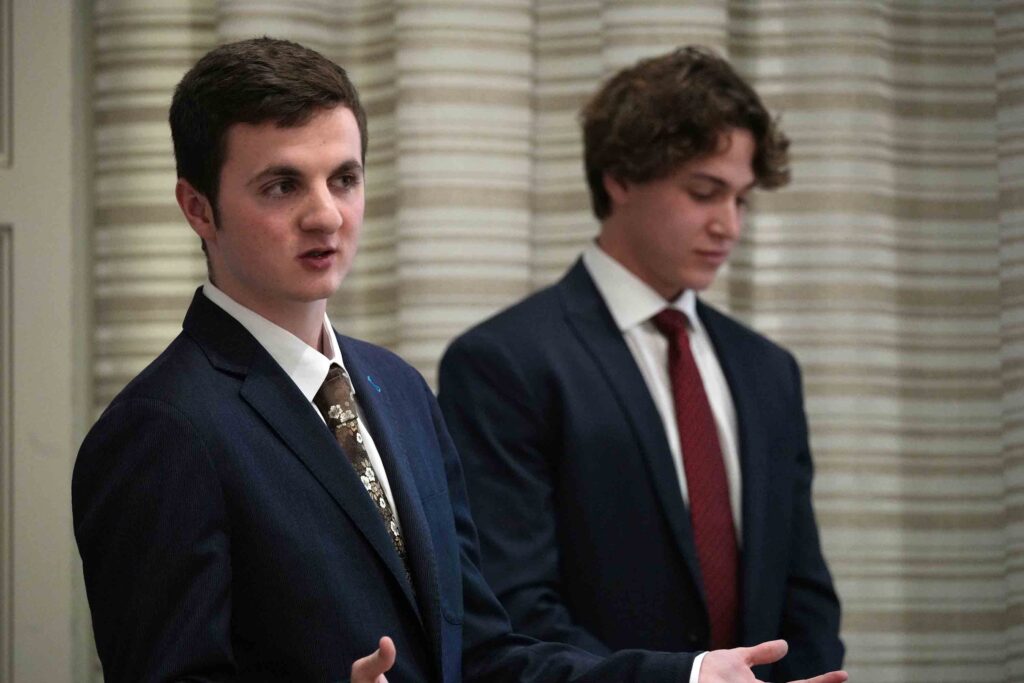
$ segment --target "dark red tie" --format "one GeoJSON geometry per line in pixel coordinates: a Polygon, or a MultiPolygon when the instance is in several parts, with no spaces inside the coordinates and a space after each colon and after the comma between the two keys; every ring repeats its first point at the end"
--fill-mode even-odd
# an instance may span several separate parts
{"type": "Polygon", "coordinates": [[[669,343],[669,374],[671,378],[677,423],[688,492],[691,523],[709,611],[711,632],[711,647],[715,649],[735,647],[737,638],[738,592],[738,551],[724,464],[716,426],[699,372],[690,349],[686,315],[679,310],[665,309],[653,318],[653,322],[669,343]]]}

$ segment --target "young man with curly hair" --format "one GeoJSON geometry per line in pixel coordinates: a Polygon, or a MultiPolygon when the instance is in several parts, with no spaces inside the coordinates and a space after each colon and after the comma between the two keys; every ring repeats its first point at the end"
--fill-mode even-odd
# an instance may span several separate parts
{"type": "Polygon", "coordinates": [[[686,48],[639,62],[610,78],[582,110],[585,170],[600,233],[561,280],[463,334],[446,352],[440,370],[440,404],[463,462],[472,509],[479,531],[484,573],[518,630],[538,638],[570,643],[600,655],[631,648],[684,651],[731,647],[784,637],[791,653],[774,665],[754,669],[761,679],[781,681],[839,667],[845,651],[839,637],[840,606],[821,551],[811,498],[812,466],[798,365],[790,353],[699,299],[738,243],[750,194],[757,188],[773,189],[788,183],[788,142],[754,90],[722,58],[704,48],[686,48]]]}

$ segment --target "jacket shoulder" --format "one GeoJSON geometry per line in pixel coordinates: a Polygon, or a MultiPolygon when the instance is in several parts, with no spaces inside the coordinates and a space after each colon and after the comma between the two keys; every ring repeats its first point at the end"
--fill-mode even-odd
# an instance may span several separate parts
{"type": "Polygon", "coordinates": [[[473,326],[455,338],[449,346],[449,350],[472,348],[483,346],[513,344],[518,348],[541,344],[551,335],[562,329],[565,324],[564,291],[562,282],[557,282],[533,293],[521,300],[501,310],[473,326]]]}
{"type": "Polygon", "coordinates": [[[111,402],[113,404],[132,398],[154,398],[167,400],[182,392],[194,394],[196,390],[187,388],[202,384],[204,376],[208,375],[211,367],[203,352],[194,341],[182,332],[168,346],[121,389],[111,402]]]}

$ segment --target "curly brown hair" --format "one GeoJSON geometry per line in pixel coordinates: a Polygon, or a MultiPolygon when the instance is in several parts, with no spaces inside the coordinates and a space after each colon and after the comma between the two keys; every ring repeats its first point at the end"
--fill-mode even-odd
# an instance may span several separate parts
{"type": "Polygon", "coordinates": [[[606,173],[620,180],[643,182],[667,176],[685,163],[714,153],[724,132],[732,128],[746,129],[753,135],[755,142],[753,170],[758,187],[773,190],[789,182],[788,153],[789,142],[752,87],[743,80],[724,59],[706,47],[688,46],[661,56],[644,59],[612,76],[581,110],[580,119],[583,131],[585,169],[593,210],[598,219],[605,219],[611,212],[610,199],[604,187],[603,177],[606,173]]]}

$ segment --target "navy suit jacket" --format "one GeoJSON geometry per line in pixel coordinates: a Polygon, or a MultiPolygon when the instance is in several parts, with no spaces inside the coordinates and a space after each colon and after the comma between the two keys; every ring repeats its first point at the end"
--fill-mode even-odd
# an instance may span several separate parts
{"type": "Polygon", "coordinates": [[[286,373],[239,323],[197,291],[179,337],[111,403],[83,443],[75,467],[72,490],[75,531],[81,554],[98,650],[107,681],[220,680],[348,680],[352,661],[375,650],[380,635],[394,638],[399,659],[388,676],[390,681],[597,681],[646,680],[685,681],[692,657],[635,652],[603,663],[588,653],[511,634],[506,616],[477,569],[477,549],[460,467],[432,393],[415,371],[396,356],[377,347],[339,335],[340,349],[391,483],[408,550],[411,586],[376,510],[329,430],[286,373]]]}
{"type": "MultiPolygon", "coordinates": [[[[563,279],[465,333],[452,344],[441,361],[439,402],[462,460],[480,540],[483,573],[506,608],[517,630],[541,639],[569,642],[598,654],[633,647],[687,652],[709,647],[709,624],[690,523],[662,422],[633,357],[587,270],[579,261],[563,279]]],[[[790,353],[699,301],[697,311],[711,338],[736,406],[742,478],[741,645],[782,637],[790,642],[790,654],[772,669],[760,668],[760,677],[775,680],[802,678],[840,668],[844,650],[839,638],[839,605],[821,550],[811,502],[812,467],[798,366],[790,353]]]]}

